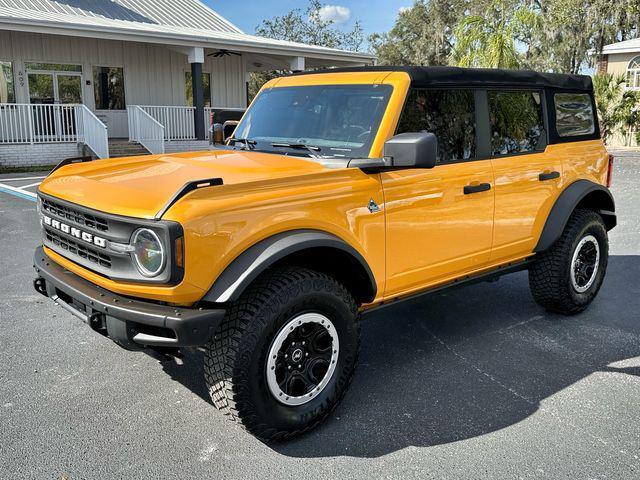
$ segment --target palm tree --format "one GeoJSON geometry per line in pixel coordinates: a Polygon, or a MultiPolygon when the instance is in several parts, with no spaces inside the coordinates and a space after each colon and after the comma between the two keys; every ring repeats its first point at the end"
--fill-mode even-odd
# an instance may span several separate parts
{"type": "Polygon", "coordinates": [[[463,67],[514,68],[520,67],[522,57],[517,48],[517,41],[526,39],[526,33],[539,22],[538,16],[527,7],[520,5],[514,0],[495,0],[489,7],[484,15],[470,15],[463,19],[454,30],[454,46],[451,57],[453,63],[463,67]]]}
{"type": "Polygon", "coordinates": [[[596,106],[600,124],[601,135],[605,143],[607,142],[616,129],[620,124],[622,119],[624,86],[626,80],[624,74],[615,75],[607,73],[593,76],[594,91],[596,99],[596,106]]]}
{"type": "Polygon", "coordinates": [[[620,122],[625,140],[625,146],[631,146],[632,140],[634,134],[638,135],[637,127],[640,123],[640,91],[632,90],[628,90],[623,93],[620,106],[619,114],[620,122]]]}

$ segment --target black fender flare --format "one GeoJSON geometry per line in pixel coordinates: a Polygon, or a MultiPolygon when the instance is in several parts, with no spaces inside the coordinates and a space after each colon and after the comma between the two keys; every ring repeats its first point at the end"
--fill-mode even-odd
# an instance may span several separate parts
{"type": "Polygon", "coordinates": [[[371,301],[375,298],[377,287],[374,275],[367,262],[359,252],[345,241],[334,235],[323,231],[301,229],[289,231],[277,234],[260,241],[247,249],[231,262],[219,276],[201,301],[216,303],[224,303],[237,300],[244,291],[259,275],[276,262],[292,254],[314,248],[327,248],[336,249],[348,254],[361,265],[370,283],[366,300],[371,301]]]}
{"type": "Polygon", "coordinates": [[[588,180],[582,179],[570,184],[559,196],[551,210],[534,251],[538,253],[548,249],[560,238],[573,211],[582,204],[586,208],[596,211],[602,216],[608,231],[616,226],[615,201],[609,189],[604,186],[588,180]]]}

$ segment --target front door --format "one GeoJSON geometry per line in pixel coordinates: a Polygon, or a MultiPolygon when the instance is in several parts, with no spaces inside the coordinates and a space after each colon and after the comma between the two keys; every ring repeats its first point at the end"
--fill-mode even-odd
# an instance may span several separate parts
{"type": "Polygon", "coordinates": [[[476,111],[477,95],[473,90],[457,89],[447,90],[411,90],[397,130],[397,133],[427,131],[436,134],[438,141],[438,164],[432,169],[399,169],[380,173],[384,191],[387,232],[387,277],[385,297],[407,294],[454,278],[487,266],[491,254],[494,208],[494,178],[491,159],[478,159],[476,132],[476,111]]]}
{"type": "Polygon", "coordinates": [[[42,139],[46,139],[62,141],[72,138],[76,132],[75,109],[67,105],[82,104],[82,85],[80,73],[72,72],[29,71],[27,76],[28,82],[30,104],[39,106],[33,109],[33,123],[36,136],[42,139]]]}

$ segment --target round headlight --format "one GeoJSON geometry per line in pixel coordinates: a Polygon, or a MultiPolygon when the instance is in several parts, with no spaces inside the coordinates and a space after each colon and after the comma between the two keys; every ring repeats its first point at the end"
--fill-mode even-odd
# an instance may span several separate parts
{"type": "Polygon", "coordinates": [[[144,276],[151,277],[158,275],[163,269],[165,261],[165,253],[161,242],[156,233],[149,229],[142,228],[135,231],[132,237],[133,255],[138,269],[144,276]]]}

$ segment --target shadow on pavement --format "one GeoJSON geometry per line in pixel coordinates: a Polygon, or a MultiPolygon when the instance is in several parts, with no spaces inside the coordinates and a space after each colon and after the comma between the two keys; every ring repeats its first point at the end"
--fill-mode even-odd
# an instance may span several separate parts
{"type": "MultiPolygon", "coordinates": [[[[364,320],[360,364],[353,383],[344,401],[325,424],[311,433],[285,444],[270,445],[274,450],[287,456],[302,457],[350,456],[377,457],[411,446],[423,447],[464,440],[508,427],[526,418],[537,410],[541,401],[593,373],[601,371],[640,376],[640,367],[611,367],[611,363],[640,355],[640,256],[612,256],[608,273],[599,296],[587,311],[574,317],[564,317],[547,313],[534,303],[529,292],[526,272],[504,277],[497,283],[484,283],[437,294],[422,300],[398,305],[371,315],[364,320]]],[[[184,367],[166,363],[162,366],[170,376],[210,403],[202,377],[202,355],[188,354],[184,367]]]]}

